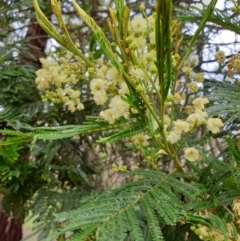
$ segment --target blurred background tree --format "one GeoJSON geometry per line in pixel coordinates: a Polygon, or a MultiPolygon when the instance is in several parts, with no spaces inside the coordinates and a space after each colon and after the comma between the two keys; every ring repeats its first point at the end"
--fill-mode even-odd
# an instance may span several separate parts
{"type": "MultiPolygon", "coordinates": [[[[39,241],[59,226],[53,222],[55,212],[56,213],[71,209],[78,206],[80,197],[108,189],[125,181],[122,177],[116,176],[111,170],[112,164],[117,162],[130,168],[141,161],[142,157],[138,154],[127,151],[123,143],[103,145],[97,148],[94,144],[98,134],[55,141],[39,141],[35,146],[32,152],[29,151],[29,144],[15,145],[8,147],[0,147],[0,191],[2,202],[0,209],[0,241],[17,241],[22,239],[22,225],[23,221],[29,213],[35,218],[35,229],[33,234],[39,234],[39,241]]],[[[35,73],[42,65],[39,58],[46,58],[51,59],[51,53],[63,53],[62,49],[44,32],[36,21],[32,1],[28,0],[2,0],[0,10],[0,96],[0,128],[7,128],[15,130],[30,130],[34,127],[41,126],[82,124],[88,114],[93,116],[99,108],[89,97],[90,93],[86,83],[88,79],[84,79],[81,86],[85,110],[78,110],[72,113],[59,105],[43,102],[40,93],[35,84],[35,73]]],[[[205,73],[206,79],[210,81],[210,77],[219,75],[220,77],[224,75],[216,61],[214,55],[217,47],[228,46],[229,50],[229,57],[237,51],[238,38],[228,40],[233,44],[220,42],[211,42],[224,29],[212,21],[204,30],[192,54],[197,61],[196,70],[205,73]],[[210,63],[216,64],[209,67],[210,63]]],[[[62,10],[72,39],[79,44],[85,53],[92,51],[96,57],[102,54],[96,41],[86,26],[77,18],[70,1],[62,1],[62,10]]],[[[108,12],[108,7],[112,5],[114,1],[88,1],[77,1],[107,33],[106,19],[108,12]]],[[[154,9],[155,1],[133,1],[129,0],[125,2],[132,11],[131,16],[138,13],[140,4],[144,4],[149,15],[154,9]]],[[[42,0],[39,5],[52,23],[57,24],[51,10],[50,1],[42,0]]],[[[183,29],[184,41],[188,42],[195,28],[194,24],[187,24],[183,23],[183,29]]],[[[178,11],[176,11],[180,21],[186,20],[190,22],[199,21],[199,16],[189,15],[189,20],[178,11]]],[[[189,7],[193,2],[202,8],[205,4],[200,1],[186,1],[183,6],[190,14],[189,7]]],[[[226,3],[223,7],[225,13],[237,18],[231,11],[231,6],[226,3]]],[[[215,142],[211,149],[216,152],[216,146],[221,149],[221,145],[215,142]]],[[[176,0],[173,4],[177,7],[181,6],[181,2],[176,0]]],[[[202,85],[202,92],[206,92],[209,88],[202,85]]],[[[6,139],[3,134],[1,140],[6,139]]]]}

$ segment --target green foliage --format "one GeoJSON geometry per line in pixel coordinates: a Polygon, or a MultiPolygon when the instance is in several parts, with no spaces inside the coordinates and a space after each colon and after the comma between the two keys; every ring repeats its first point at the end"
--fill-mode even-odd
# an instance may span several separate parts
{"type": "MultiPolygon", "coordinates": [[[[229,192],[227,184],[235,185],[240,181],[229,176],[234,175],[234,170],[230,170],[229,165],[224,165],[215,159],[210,161],[205,159],[208,165],[201,174],[198,182],[193,183],[189,180],[196,180],[197,176],[193,173],[183,173],[185,174],[174,173],[166,175],[158,171],[142,170],[126,173],[125,175],[134,179],[134,180],[118,188],[100,195],[83,200],[80,209],[56,215],[58,222],[66,222],[65,226],[59,229],[55,236],[63,234],[69,231],[78,230],[79,234],[75,237],[85,237],[78,240],[83,240],[95,229],[97,240],[111,239],[112,240],[124,240],[128,237],[132,240],[167,240],[162,230],[164,223],[174,226],[181,220],[188,223],[205,225],[225,235],[229,234],[225,220],[221,219],[222,207],[231,204],[227,201],[229,192]],[[190,210],[202,211],[214,209],[217,215],[210,214],[203,215],[191,214],[190,210]],[[144,238],[144,228],[146,225],[149,229],[151,238],[148,239],[144,238]],[[225,173],[230,171],[230,175],[218,175],[225,170],[225,173]],[[212,199],[215,194],[215,205],[212,199]],[[186,180],[181,182],[180,178],[186,180]],[[217,193],[221,194],[218,197],[217,193]]],[[[239,188],[235,188],[235,196],[239,195],[239,188]]],[[[178,227],[180,232],[182,227],[178,227]]],[[[52,239],[53,235],[48,240],[52,239]]],[[[233,189],[232,192],[234,198],[233,189]]]]}
{"type": "Polygon", "coordinates": [[[210,86],[212,90],[210,96],[209,94],[209,99],[216,104],[213,105],[208,108],[208,112],[213,116],[220,115],[226,122],[233,123],[234,121],[238,121],[240,114],[239,108],[240,106],[239,102],[240,94],[240,88],[238,85],[225,82],[221,83],[218,83],[210,86]]]}
{"type": "Polygon", "coordinates": [[[42,112],[43,107],[43,103],[39,101],[40,97],[38,92],[34,84],[31,79],[33,78],[35,74],[36,68],[28,64],[24,65],[19,65],[18,64],[5,66],[0,72],[0,85],[2,92],[0,99],[1,105],[0,118],[0,122],[6,122],[6,126],[12,127],[14,129],[32,129],[31,122],[37,113],[42,112]]]}
{"type": "MultiPolygon", "coordinates": [[[[211,14],[208,19],[208,21],[223,27],[225,29],[227,29],[234,32],[238,35],[240,33],[240,29],[238,24],[238,17],[236,14],[222,11],[222,10],[215,8],[211,13],[211,14]]],[[[186,14],[185,9],[179,8],[175,9],[179,15],[177,18],[184,21],[194,22],[202,19],[206,12],[206,7],[201,10],[195,7],[191,7],[191,12],[190,10],[186,16],[186,14]]]]}
{"type": "Polygon", "coordinates": [[[74,211],[64,213],[57,215],[57,220],[63,222],[67,221],[66,225],[58,230],[57,236],[66,232],[78,229],[85,233],[85,229],[90,230],[95,226],[97,240],[111,239],[112,240],[122,240],[129,235],[132,240],[145,240],[143,234],[142,229],[146,224],[149,228],[152,240],[164,240],[161,230],[161,225],[165,223],[173,225],[186,215],[184,208],[181,203],[181,198],[184,198],[186,202],[194,202],[197,197],[205,192],[204,186],[197,184],[192,185],[191,183],[179,181],[179,178],[194,178],[194,173],[188,173],[183,174],[175,173],[166,175],[157,171],[146,171],[141,170],[132,172],[126,174],[127,177],[137,179],[118,188],[83,201],[81,207],[74,211]]]}
{"type": "Polygon", "coordinates": [[[19,203],[25,203],[44,182],[41,177],[41,170],[38,169],[36,164],[28,161],[24,157],[20,158],[20,155],[24,156],[24,150],[23,146],[13,145],[8,146],[1,146],[0,155],[0,190],[5,196],[3,200],[3,207],[7,212],[14,211],[18,217],[23,217],[26,211],[23,206],[19,206],[19,203]],[[32,173],[35,173],[36,177],[32,177],[32,173]]]}
{"type": "Polygon", "coordinates": [[[70,208],[75,208],[78,206],[79,200],[82,194],[80,189],[75,190],[71,190],[66,187],[59,187],[57,188],[51,185],[42,186],[34,196],[31,203],[29,204],[29,208],[32,212],[28,218],[28,220],[34,224],[33,233],[38,235],[38,240],[44,240],[47,236],[51,234],[60,227],[59,222],[53,221],[55,217],[55,214],[69,209],[70,208]]]}

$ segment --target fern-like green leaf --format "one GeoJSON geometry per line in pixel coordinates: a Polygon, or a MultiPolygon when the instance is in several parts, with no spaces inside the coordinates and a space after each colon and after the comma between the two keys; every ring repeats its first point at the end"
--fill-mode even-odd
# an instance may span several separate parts
{"type": "Polygon", "coordinates": [[[207,112],[212,116],[221,116],[228,122],[233,122],[234,120],[239,118],[240,114],[240,105],[239,101],[240,97],[240,87],[237,86],[230,83],[224,82],[225,83],[214,84],[214,86],[210,85],[210,87],[214,87],[213,88],[211,92],[211,95],[208,96],[209,100],[210,100],[215,103],[214,105],[208,108],[207,107],[207,112]]]}
{"type": "MultiPolygon", "coordinates": [[[[119,28],[120,31],[118,32],[123,33],[123,27],[124,21],[123,23],[124,11],[124,0],[114,0],[115,5],[116,3],[116,9],[119,11],[117,12],[119,21],[118,24],[120,25],[119,28]]],[[[121,36],[122,38],[124,37],[122,36],[121,36]]]]}
{"type": "Polygon", "coordinates": [[[152,240],[155,241],[159,241],[164,240],[162,234],[161,229],[159,227],[160,225],[155,212],[154,213],[154,209],[150,208],[149,205],[149,200],[145,200],[145,198],[144,197],[141,201],[141,206],[142,204],[143,209],[145,212],[146,218],[149,224],[150,223],[152,224],[149,227],[151,235],[152,240]]]}
{"type": "Polygon", "coordinates": [[[82,53],[75,45],[72,41],[63,22],[62,16],[59,8],[59,4],[56,0],[52,0],[52,4],[54,12],[55,11],[57,19],[59,20],[60,26],[63,29],[64,33],[63,35],[59,34],[52,24],[44,14],[41,10],[38,4],[38,0],[33,0],[33,4],[35,9],[37,21],[47,34],[48,34],[53,38],[60,44],[85,61],[89,66],[94,67],[94,65],[89,59],[85,57],[82,53]]]}
{"type": "Polygon", "coordinates": [[[151,192],[151,196],[148,197],[149,203],[149,205],[157,210],[158,214],[159,213],[166,223],[171,225],[175,224],[178,218],[178,214],[179,210],[177,209],[177,205],[174,204],[168,200],[164,199],[167,197],[162,198],[161,193],[154,192],[151,192]]]}
{"type": "Polygon", "coordinates": [[[100,28],[90,16],[73,0],[72,3],[75,9],[80,17],[89,27],[92,30],[96,37],[106,56],[108,56],[108,57],[114,66],[121,72],[122,72],[122,68],[115,54],[113,52],[110,43],[103,32],[100,28]]]}
{"type": "Polygon", "coordinates": [[[130,137],[144,131],[144,126],[137,123],[133,123],[124,127],[116,133],[104,138],[102,138],[96,142],[100,143],[109,142],[114,142],[122,139],[128,137],[130,137]]]}
{"type": "MultiPolygon", "coordinates": [[[[227,14],[227,12],[215,8],[213,12],[211,14],[208,19],[208,21],[218,25],[224,28],[225,29],[235,32],[236,34],[240,34],[240,28],[238,24],[238,18],[233,18],[233,16],[227,14]]],[[[193,22],[200,21],[205,13],[206,9],[201,10],[197,8],[192,6],[191,9],[193,11],[186,11],[185,9],[175,8],[178,14],[179,14],[177,18],[178,20],[186,22],[186,21],[193,22]]]]}
{"type": "Polygon", "coordinates": [[[222,219],[216,215],[209,215],[210,221],[212,225],[213,229],[215,228],[221,232],[224,236],[225,240],[229,240],[228,239],[229,230],[226,222],[225,219],[222,219]]]}
{"type": "Polygon", "coordinates": [[[221,202],[221,204],[226,206],[231,205],[233,200],[239,198],[240,194],[240,189],[233,189],[235,190],[231,190],[224,192],[220,193],[217,197],[220,204],[221,202]]]}
{"type": "MultiPolygon", "coordinates": [[[[9,138],[5,141],[0,143],[0,145],[9,145],[15,143],[21,143],[21,140],[25,142],[32,142],[32,148],[37,140],[55,140],[72,137],[76,135],[90,134],[98,132],[114,130],[120,128],[120,129],[127,126],[121,123],[117,123],[112,125],[110,125],[104,121],[99,118],[95,120],[95,123],[89,122],[84,123],[86,124],[80,125],[59,126],[57,127],[39,127],[35,128],[32,132],[28,132],[24,133],[24,132],[10,130],[8,129],[0,130],[0,133],[14,137],[9,138]]],[[[120,138],[114,135],[112,139],[117,140],[120,138]]],[[[127,132],[125,136],[128,136],[127,132]]],[[[135,127],[134,131],[137,128],[135,127]]]]}
{"type": "Polygon", "coordinates": [[[131,209],[129,208],[125,210],[126,219],[128,220],[129,229],[130,233],[130,236],[132,240],[140,241],[144,241],[144,239],[141,230],[140,230],[138,221],[135,212],[131,209]]]}
{"type": "Polygon", "coordinates": [[[193,201],[205,190],[201,185],[196,185],[179,180],[185,177],[194,177],[189,173],[185,174],[183,173],[166,175],[160,172],[152,171],[137,170],[126,175],[141,178],[126,184],[118,188],[100,195],[96,197],[88,198],[79,209],[57,215],[57,220],[66,222],[66,225],[55,233],[55,236],[61,235],[67,232],[80,229],[84,231],[86,228],[95,226],[97,231],[97,237],[101,240],[114,240],[118,241],[120,237],[125,237],[128,233],[132,240],[144,240],[139,218],[138,213],[143,214],[150,229],[153,240],[163,240],[161,232],[161,228],[158,224],[159,220],[163,220],[170,224],[175,224],[183,214],[179,193],[185,189],[189,190],[182,193],[186,200],[193,201]],[[123,220],[121,230],[118,229],[120,219],[123,220]],[[180,187],[182,183],[183,188],[180,187]]]}
{"type": "Polygon", "coordinates": [[[229,237],[232,235],[229,233],[229,229],[225,220],[221,218],[216,215],[213,215],[211,214],[203,216],[195,214],[188,214],[187,216],[187,220],[191,221],[193,223],[195,222],[197,225],[201,224],[207,227],[208,227],[210,232],[213,231],[219,233],[219,234],[224,236],[225,240],[229,240],[228,238],[233,239],[229,237]]]}
{"type": "Polygon", "coordinates": [[[85,230],[74,235],[70,238],[69,237],[68,241],[77,241],[87,239],[85,238],[89,237],[90,234],[96,229],[95,226],[90,227],[92,226],[89,227],[85,229],[83,229],[85,230]]]}

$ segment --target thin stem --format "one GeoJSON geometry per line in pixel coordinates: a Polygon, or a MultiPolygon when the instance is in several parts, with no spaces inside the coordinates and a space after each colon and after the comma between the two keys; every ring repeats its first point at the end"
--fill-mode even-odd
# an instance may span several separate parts
{"type": "MultiPolygon", "coordinates": [[[[164,42],[163,23],[163,17],[161,12],[163,7],[161,3],[161,0],[158,0],[156,6],[156,13],[155,28],[156,48],[156,63],[158,70],[158,77],[160,92],[160,110],[161,114],[164,107],[164,67],[163,69],[164,63],[164,42]]],[[[164,121],[163,116],[162,114],[161,116],[162,123],[164,121]]]]}
{"type": "Polygon", "coordinates": [[[186,144],[188,143],[185,143],[189,136],[194,128],[195,128],[195,125],[193,125],[193,126],[188,132],[181,143],[178,147],[176,151],[175,152],[174,156],[176,156],[178,152],[182,147],[184,144],[188,145],[186,144]]]}
{"type": "Polygon", "coordinates": [[[178,156],[175,155],[175,151],[173,146],[171,145],[173,144],[169,144],[168,146],[172,154],[173,152],[174,154],[173,156],[171,153],[171,157],[174,162],[174,164],[175,164],[178,171],[180,172],[184,172],[184,171],[179,160],[178,161],[178,156]]]}

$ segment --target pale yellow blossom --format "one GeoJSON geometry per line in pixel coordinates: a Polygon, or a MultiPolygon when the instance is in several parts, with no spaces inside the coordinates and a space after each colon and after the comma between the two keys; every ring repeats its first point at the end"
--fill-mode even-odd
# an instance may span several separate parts
{"type": "Polygon", "coordinates": [[[81,110],[85,109],[84,108],[84,105],[81,103],[79,103],[76,107],[76,109],[81,110]]]}
{"type": "Polygon", "coordinates": [[[191,75],[190,74],[192,71],[192,67],[190,62],[188,61],[186,62],[185,62],[183,67],[182,68],[183,73],[187,75],[191,75]]]}
{"type": "Polygon", "coordinates": [[[177,134],[181,135],[182,132],[188,132],[189,130],[189,123],[185,121],[181,120],[178,120],[173,122],[174,124],[174,130],[177,134]]]}
{"type": "Polygon", "coordinates": [[[101,92],[105,92],[107,88],[107,81],[103,79],[99,78],[94,78],[96,79],[92,79],[90,83],[90,85],[91,93],[94,94],[94,92],[98,91],[101,92]]]}
{"type": "Polygon", "coordinates": [[[131,22],[131,27],[134,32],[144,32],[147,28],[148,27],[147,24],[147,20],[141,16],[138,15],[134,17],[131,22]]]}
{"type": "Polygon", "coordinates": [[[74,98],[79,98],[80,94],[80,91],[78,90],[73,90],[71,94],[71,98],[76,99],[74,98]]]}
{"type": "Polygon", "coordinates": [[[184,66],[182,69],[182,70],[186,75],[190,75],[191,71],[192,73],[192,68],[188,66],[184,66]]]}
{"type": "Polygon", "coordinates": [[[97,70],[97,74],[98,78],[104,79],[106,76],[108,71],[108,67],[105,65],[104,65],[100,67],[101,68],[97,70]]]}
{"type": "Polygon", "coordinates": [[[197,93],[199,89],[198,85],[196,84],[198,83],[192,82],[187,85],[188,86],[188,90],[192,93],[197,93]]]}
{"type": "Polygon", "coordinates": [[[144,36],[139,36],[138,38],[134,38],[134,40],[133,41],[138,44],[140,49],[141,49],[143,52],[146,46],[146,38],[142,37],[144,36]]]}
{"type": "Polygon", "coordinates": [[[206,239],[207,238],[208,239],[210,237],[211,233],[209,228],[205,226],[202,226],[202,225],[198,227],[198,233],[200,234],[199,237],[201,240],[204,240],[204,237],[206,239]]]}
{"type": "Polygon", "coordinates": [[[147,17],[149,18],[147,19],[149,27],[154,29],[155,23],[155,13],[153,14],[147,17]]]}
{"type": "Polygon", "coordinates": [[[182,99],[182,97],[180,93],[175,93],[174,96],[174,104],[178,104],[182,99]]]}
{"type": "Polygon", "coordinates": [[[119,84],[119,88],[118,93],[120,95],[124,95],[129,93],[129,90],[127,85],[126,82],[121,82],[123,83],[119,84]]]}
{"type": "Polygon", "coordinates": [[[113,83],[122,83],[123,79],[122,75],[115,67],[111,67],[110,70],[109,68],[106,74],[107,79],[113,81],[115,82],[113,83]]]}
{"type": "Polygon", "coordinates": [[[149,37],[150,43],[154,45],[156,40],[155,39],[155,31],[152,31],[149,35],[149,37]]]}
{"type": "Polygon", "coordinates": [[[171,123],[171,119],[168,115],[164,115],[164,126],[169,127],[171,123]]]}
{"type": "Polygon", "coordinates": [[[41,91],[43,91],[49,88],[49,83],[47,81],[43,80],[44,81],[39,82],[37,86],[37,88],[41,91]]]}
{"type": "Polygon", "coordinates": [[[204,73],[200,72],[201,73],[196,73],[194,76],[194,80],[199,83],[203,83],[204,81],[204,73]]]}
{"type": "Polygon", "coordinates": [[[43,58],[39,59],[42,64],[42,68],[36,72],[37,77],[36,82],[38,88],[41,92],[43,102],[44,101],[48,100],[53,103],[61,104],[65,104],[65,105],[69,111],[73,112],[77,109],[84,109],[83,105],[80,101],[80,92],[77,88],[79,86],[73,86],[80,81],[80,77],[83,73],[85,68],[83,61],[76,58],[73,59],[73,54],[69,51],[66,50],[60,53],[58,52],[51,55],[55,61],[55,62],[43,58]]]}
{"type": "Polygon", "coordinates": [[[240,72],[240,59],[235,59],[233,62],[233,68],[237,71],[235,72],[240,72]]]}
{"type": "Polygon", "coordinates": [[[189,115],[187,119],[187,120],[190,124],[195,125],[197,126],[205,123],[206,121],[207,116],[208,118],[208,114],[205,112],[201,110],[195,110],[195,112],[189,115]]]}
{"type": "Polygon", "coordinates": [[[68,96],[62,96],[61,99],[63,103],[65,103],[69,101],[70,100],[68,96]]]}
{"type": "Polygon", "coordinates": [[[240,216],[240,198],[236,199],[233,200],[232,208],[234,212],[234,215],[239,218],[240,216]]]}
{"type": "Polygon", "coordinates": [[[222,63],[224,63],[225,59],[226,59],[225,54],[223,51],[219,50],[220,51],[217,51],[215,55],[217,62],[222,63]]]}
{"type": "Polygon", "coordinates": [[[173,144],[177,142],[181,139],[181,134],[179,134],[174,131],[170,131],[167,135],[166,137],[167,141],[173,144]]]}
{"type": "Polygon", "coordinates": [[[120,96],[116,95],[116,96],[112,98],[109,105],[110,109],[112,109],[112,110],[116,117],[117,118],[124,115],[128,111],[129,107],[129,106],[126,102],[122,100],[120,96]]]}
{"type": "Polygon", "coordinates": [[[188,105],[184,106],[186,107],[183,107],[184,114],[185,112],[188,116],[189,115],[194,112],[194,108],[192,106],[188,105]]]}
{"type": "Polygon", "coordinates": [[[224,124],[223,124],[221,119],[219,118],[209,118],[207,121],[207,129],[213,133],[217,133],[220,132],[220,128],[223,127],[224,124]]]}
{"type": "Polygon", "coordinates": [[[186,160],[187,158],[187,160],[192,162],[197,160],[200,158],[199,151],[197,149],[190,147],[192,148],[186,148],[184,152],[184,156],[186,160]]]}
{"type": "Polygon", "coordinates": [[[181,58],[179,54],[174,54],[176,55],[172,55],[172,63],[173,67],[176,67],[177,66],[179,61],[181,58]]]}
{"type": "Polygon", "coordinates": [[[65,103],[67,106],[69,111],[73,112],[77,109],[75,107],[75,103],[73,101],[69,101],[65,103]]]}
{"type": "Polygon", "coordinates": [[[142,69],[135,67],[131,67],[129,72],[130,76],[136,80],[142,79],[144,78],[144,74],[142,70],[142,69]]]}
{"type": "Polygon", "coordinates": [[[132,135],[131,139],[134,144],[140,146],[145,146],[149,145],[148,140],[150,137],[147,135],[142,134],[138,134],[133,136],[132,135]]]}
{"type": "Polygon", "coordinates": [[[93,93],[93,98],[96,104],[98,105],[102,105],[106,103],[107,99],[106,91],[107,87],[107,81],[100,78],[95,78],[97,79],[93,79],[90,83],[90,87],[92,95],[93,93]]]}
{"type": "Polygon", "coordinates": [[[97,91],[95,93],[94,91],[93,98],[93,99],[97,105],[103,105],[105,104],[107,100],[107,96],[105,92],[97,91]]]}
{"type": "Polygon", "coordinates": [[[99,115],[101,115],[99,116],[105,120],[106,121],[110,123],[108,124],[114,124],[115,120],[116,122],[116,117],[112,109],[106,109],[108,110],[101,111],[99,115]]]}
{"type": "Polygon", "coordinates": [[[210,102],[209,101],[207,98],[203,98],[199,97],[199,98],[194,99],[192,102],[194,106],[195,110],[204,110],[204,105],[210,102]]]}
{"type": "Polygon", "coordinates": [[[43,58],[39,58],[39,59],[42,64],[42,68],[46,68],[52,65],[57,65],[57,63],[55,63],[47,59],[43,58]]]}

